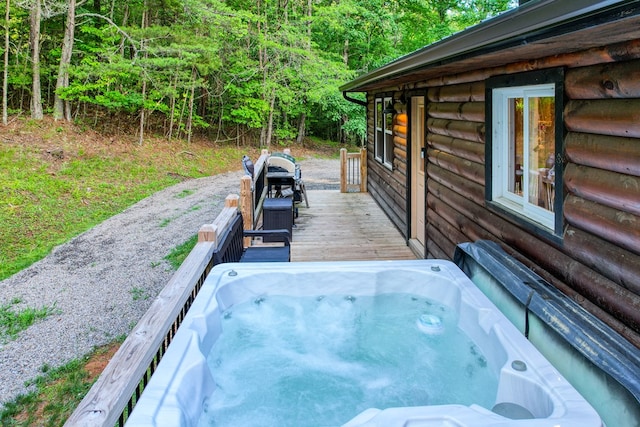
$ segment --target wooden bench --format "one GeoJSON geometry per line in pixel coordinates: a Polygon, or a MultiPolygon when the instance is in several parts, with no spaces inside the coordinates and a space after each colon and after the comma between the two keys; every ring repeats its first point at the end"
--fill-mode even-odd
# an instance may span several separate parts
{"type": "Polygon", "coordinates": [[[289,231],[285,229],[271,230],[243,230],[243,217],[238,211],[222,234],[213,255],[214,259],[214,265],[229,262],[290,262],[290,239],[291,235],[289,231]],[[275,244],[266,244],[252,245],[244,248],[243,240],[248,237],[251,238],[262,238],[269,237],[269,241],[275,244]]]}

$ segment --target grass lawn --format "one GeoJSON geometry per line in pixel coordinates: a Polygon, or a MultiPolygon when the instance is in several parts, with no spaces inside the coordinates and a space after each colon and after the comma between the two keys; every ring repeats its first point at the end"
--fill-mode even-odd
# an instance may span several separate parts
{"type": "Polygon", "coordinates": [[[260,151],[256,148],[238,147],[234,145],[219,145],[202,141],[188,143],[151,138],[143,145],[137,144],[131,136],[124,138],[102,136],[91,131],[82,131],[72,126],[63,126],[50,122],[19,121],[14,126],[0,130],[0,246],[0,281],[47,255],[54,246],[61,244],[146,197],[181,180],[201,177],[239,169],[241,156],[246,153],[255,155],[260,151]]]}

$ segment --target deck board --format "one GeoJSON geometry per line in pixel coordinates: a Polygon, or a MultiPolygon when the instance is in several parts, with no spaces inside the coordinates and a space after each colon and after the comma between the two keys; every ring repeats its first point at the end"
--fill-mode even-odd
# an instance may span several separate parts
{"type": "Polygon", "coordinates": [[[309,208],[304,207],[304,203],[299,205],[299,214],[295,221],[291,246],[291,258],[292,262],[309,261],[339,261],[416,259],[416,256],[409,247],[401,234],[368,193],[341,193],[336,190],[308,190],[309,208]]]}

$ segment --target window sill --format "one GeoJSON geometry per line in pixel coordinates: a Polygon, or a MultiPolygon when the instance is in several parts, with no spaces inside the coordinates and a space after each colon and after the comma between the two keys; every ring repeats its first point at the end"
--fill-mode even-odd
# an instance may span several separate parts
{"type": "Polygon", "coordinates": [[[561,244],[563,240],[562,231],[558,233],[551,228],[534,220],[518,210],[513,210],[498,201],[494,201],[486,200],[485,203],[488,210],[514,224],[520,228],[536,236],[555,243],[561,244]]]}

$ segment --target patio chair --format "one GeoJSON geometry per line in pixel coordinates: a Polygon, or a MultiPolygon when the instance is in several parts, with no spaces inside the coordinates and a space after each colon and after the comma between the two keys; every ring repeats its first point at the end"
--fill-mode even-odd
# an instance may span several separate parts
{"type": "Polygon", "coordinates": [[[291,235],[289,230],[243,230],[243,218],[240,212],[238,212],[221,238],[217,248],[214,252],[213,256],[214,260],[214,265],[230,262],[290,262],[290,245],[291,235]],[[261,238],[269,237],[272,243],[268,244],[257,244],[244,248],[244,237],[261,238]]]}

